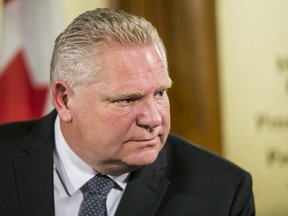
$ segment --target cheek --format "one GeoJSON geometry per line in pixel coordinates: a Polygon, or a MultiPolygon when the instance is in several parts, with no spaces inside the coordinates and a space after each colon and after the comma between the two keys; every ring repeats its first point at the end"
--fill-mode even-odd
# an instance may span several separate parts
{"type": "Polygon", "coordinates": [[[110,111],[109,108],[105,107],[100,109],[99,110],[99,107],[97,111],[92,112],[88,115],[86,115],[87,123],[88,121],[87,127],[90,127],[90,135],[93,136],[98,136],[100,137],[96,139],[105,139],[109,140],[110,143],[120,143],[126,140],[132,132],[133,128],[133,125],[135,121],[135,116],[132,112],[128,115],[118,115],[116,111],[114,110],[110,111]]]}
{"type": "Polygon", "coordinates": [[[161,110],[161,114],[163,122],[163,125],[165,125],[169,127],[170,129],[170,106],[168,98],[167,100],[167,105],[163,106],[161,110]]]}

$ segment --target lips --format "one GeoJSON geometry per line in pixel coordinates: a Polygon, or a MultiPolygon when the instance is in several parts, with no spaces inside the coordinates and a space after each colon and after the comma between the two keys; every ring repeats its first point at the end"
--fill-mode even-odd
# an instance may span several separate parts
{"type": "Polygon", "coordinates": [[[137,144],[138,147],[143,148],[152,147],[156,145],[158,141],[158,137],[159,139],[158,135],[157,137],[153,137],[143,138],[130,140],[130,142],[137,144]]]}
{"type": "Polygon", "coordinates": [[[154,138],[150,138],[138,139],[134,141],[137,141],[141,142],[144,141],[149,141],[154,140],[158,137],[152,137],[154,138]]]}
{"type": "Polygon", "coordinates": [[[156,139],[160,137],[158,136],[154,137],[142,138],[133,139],[132,141],[137,142],[147,142],[156,140],[156,139]]]}
{"type": "Polygon", "coordinates": [[[162,135],[162,133],[158,132],[155,131],[155,133],[147,134],[146,133],[146,137],[144,134],[137,136],[131,137],[130,141],[139,142],[151,141],[156,140],[156,139],[161,137],[162,135]]]}

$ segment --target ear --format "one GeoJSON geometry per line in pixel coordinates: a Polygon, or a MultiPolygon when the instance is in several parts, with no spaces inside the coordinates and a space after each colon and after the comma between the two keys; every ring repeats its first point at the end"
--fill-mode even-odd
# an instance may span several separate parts
{"type": "Polygon", "coordinates": [[[71,110],[69,106],[69,101],[70,99],[73,95],[74,94],[71,88],[63,81],[58,80],[54,82],[51,88],[52,99],[54,106],[56,109],[61,120],[65,122],[66,123],[68,123],[72,121],[72,117],[71,110]]]}

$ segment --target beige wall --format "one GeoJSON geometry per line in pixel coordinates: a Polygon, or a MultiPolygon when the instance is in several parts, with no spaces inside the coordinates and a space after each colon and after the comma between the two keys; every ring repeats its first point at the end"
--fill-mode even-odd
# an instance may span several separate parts
{"type": "Polygon", "coordinates": [[[288,89],[288,27],[287,23],[288,17],[288,0],[217,0],[218,28],[220,71],[220,83],[221,87],[224,152],[225,156],[239,164],[253,174],[257,212],[258,216],[269,216],[274,215],[283,216],[288,214],[288,89]]]}
{"type": "Polygon", "coordinates": [[[76,16],[88,10],[94,9],[97,7],[107,7],[108,5],[108,0],[61,0],[63,4],[63,10],[65,18],[66,24],[70,23],[76,16]]]}

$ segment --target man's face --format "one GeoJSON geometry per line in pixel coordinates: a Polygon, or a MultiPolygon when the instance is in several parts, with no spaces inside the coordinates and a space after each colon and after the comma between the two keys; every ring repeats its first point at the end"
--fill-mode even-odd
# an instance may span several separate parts
{"type": "Polygon", "coordinates": [[[171,81],[165,66],[156,47],[151,45],[142,47],[136,46],[114,48],[108,52],[100,56],[103,72],[103,76],[100,81],[90,84],[78,93],[72,95],[68,103],[71,110],[72,120],[67,134],[64,129],[64,135],[69,145],[78,155],[98,172],[110,174],[119,174],[130,171],[138,167],[149,164],[155,161],[167,138],[170,128],[170,115],[169,100],[167,94],[167,89],[171,87],[171,81]]]}

